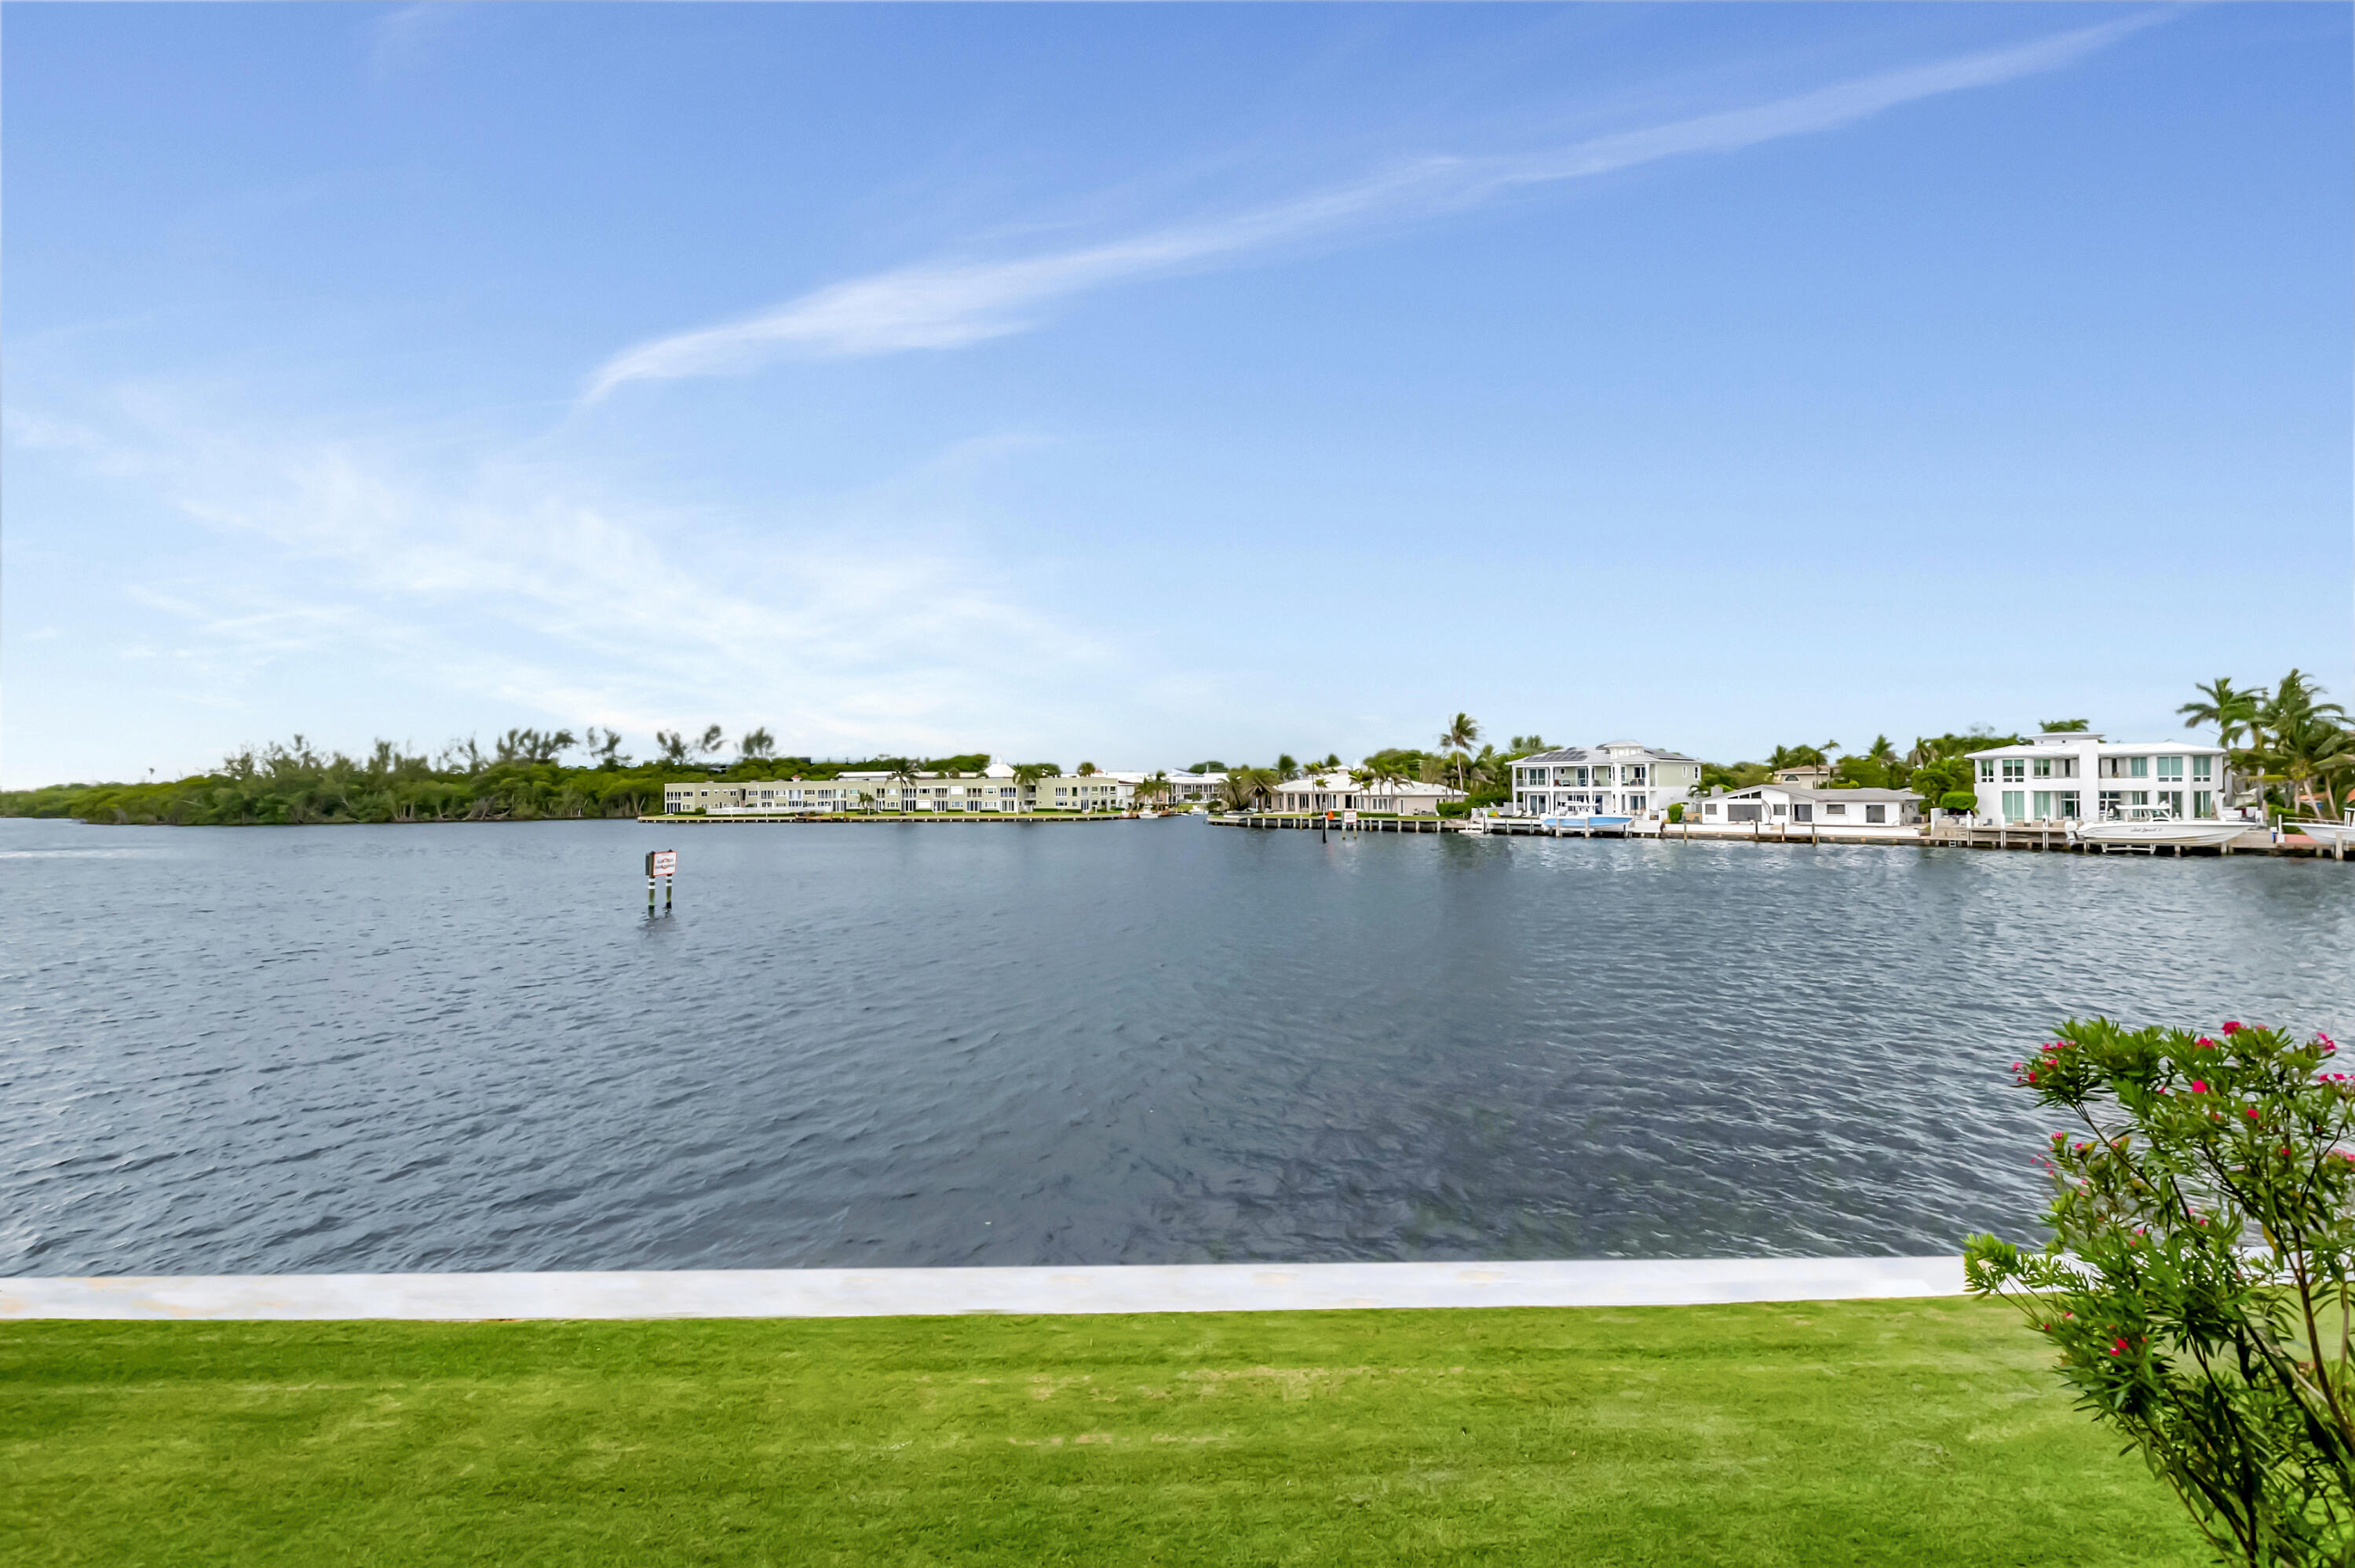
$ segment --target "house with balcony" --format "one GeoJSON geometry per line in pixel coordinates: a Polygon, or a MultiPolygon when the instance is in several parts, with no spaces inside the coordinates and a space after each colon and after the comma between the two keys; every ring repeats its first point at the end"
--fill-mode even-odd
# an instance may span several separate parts
{"type": "Polygon", "coordinates": [[[2113,742],[2093,732],[2042,733],[2019,745],[1993,747],[1967,754],[1974,766],[1978,818],[2005,824],[2169,818],[2179,820],[2216,819],[2229,814],[2232,783],[2222,747],[2182,742],[2113,742]]]}
{"type": "Polygon", "coordinates": [[[1514,761],[1512,810],[1524,815],[1624,815],[1636,818],[1664,815],[1671,805],[1689,802],[1700,784],[1700,762],[1683,754],[1659,751],[1629,740],[1593,747],[1556,748],[1514,761]]]}

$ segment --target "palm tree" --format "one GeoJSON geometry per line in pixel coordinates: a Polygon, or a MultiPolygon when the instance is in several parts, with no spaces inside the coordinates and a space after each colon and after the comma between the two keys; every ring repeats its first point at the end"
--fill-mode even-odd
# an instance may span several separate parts
{"type": "Polygon", "coordinates": [[[773,753],[774,744],[773,737],[764,726],[747,732],[741,737],[738,744],[741,758],[745,760],[754,760],[767,758],[773,753]]]}
{"type": "Polygon", "coordinates": [[[2319,701],[2323,689],[2294,667],[2269,694],[2257,703],[2254,715],[2245,723],[2249,745],[2235,757],[2236,765],[2249,767],[2260,784],[2280,783],[2288,786],[2286,806],[2293,811],[2308,800],[2333,802],[2337,794],[2335,781],[2355,764],[2355,740],[2340,725],[2346,715],[2341,705],[2319,701]]]}
{"type": "Polygon", "coordinates": [[[723,747],[725,740],[721,726],[716,723],[709,726],[696,743],[696,750],[706,756],[713,755],[723,747]]]}
{"type": "Polygon", "coordinates": [[[2259,707],[2268,695],[2264,689],[2247,690],[2236,688],[2229,678],[2222,677],[2195,688],[2205,700],[2181,705],[2176,712],[2185,716],[2186,729],[2211,724],[2219,729],[2219,744],[2231,750],[2237,737],[2257,719],[2259,707]]]}
{"type": "Polygon", "coordinates": [[[891,780],[900,789],[900,809],[903,813],[912,810],[911,799],[919,776],[914,759],[901,758],[896,761],[890,774],[891,780]]]}
{"type": "Polygon", "coordinates": [[[1458,788],[1464,788],[1465,771],[1469,760],[1467,748],[1481,736],[1479,724],[1465,713],[1459,711],[1438,737],[1438,745],[1443,752],[1449,754],[1449,759],[1456,770],[1458,788]]]}
{"type": "Polygon", "coordinates": [[[1239,811],[1252,810],[1270,794],[1276,781],[1272,769],[1243,767],[1229,770],[1220,788],[1220,802],[1231,810],[1239,811]]]}
{"type": "Polygon", "coordinates": [[[1013,777],[1018,789],[1017,803],[1018,811],[1026,809],[1028,799],[1039,781],[1053,771],[1048,764],[1034,764],[1015,765],[1013,771],[1013,777]]]}

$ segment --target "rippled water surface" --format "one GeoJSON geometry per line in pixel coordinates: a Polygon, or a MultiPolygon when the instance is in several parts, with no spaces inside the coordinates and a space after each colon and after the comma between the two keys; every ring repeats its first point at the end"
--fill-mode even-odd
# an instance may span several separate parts
{"type": "Polygon", "coordinates": [[[2042,1027],[2071,1012],[2210,1024],[2233,1015],[2355,1033],[2355,867],[2243,857],[2181,861],[1938,851],[1241,832],[1187,820],[1106,824],[656,828],[607,823],[246,830],[127,829],[0,821],[0,1274],[1675,1255],[1950,1251],[1966,1229],[2019,1226],[2037,1201],[2028,1160],[2041,1126],[2005,1069],[2042,1027]],[[666,843],[683,852],[676,917],[645,922],[641,854],[666,843]]]}

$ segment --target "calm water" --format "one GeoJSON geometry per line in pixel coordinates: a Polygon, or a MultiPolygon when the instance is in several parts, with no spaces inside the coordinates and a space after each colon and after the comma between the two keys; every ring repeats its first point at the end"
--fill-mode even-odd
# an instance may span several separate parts
{"type": "Polygon", "coordinates": [[[2355,874],[2338,864],[1879,850],[1245,833],[1187,820],[1081,827],[646,827],[610,824],[154,831],[0,821],[0,1274],[1527,1257],[1951,1251],[1966,1229],[2019,1226],[2037,1201],[2027,1161],[2039,1133],[2006,1068],[2043,1026],[2073,1012],[2211,1023],[2233,1015],[2355,1033],[2355,874]],[[639,857],[658,843],[682,850],[677,916],[647,925],[639,857]]]}

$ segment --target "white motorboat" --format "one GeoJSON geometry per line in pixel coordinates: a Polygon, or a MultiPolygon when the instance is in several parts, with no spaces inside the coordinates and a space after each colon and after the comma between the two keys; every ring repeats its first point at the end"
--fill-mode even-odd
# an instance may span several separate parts
{"type": "Polygon", "coordinates": [[[2255,824],[2232,820],[2179,820],[2163,816],[2135,820],[2111,820],[2084,822],[2074,831],[2080,842],[2103,848],[2193,848],[2222,847],[2250,831],[2255,824]]]}
{"type": "Polygon", "coordinates": [[[2345,849],[2355,849],[2355,819],[2336,823],[2319,821],[2284,820],[2280,825],[2284,832],[2304,835],[2325,846],[2334,846],[2345,849]]]}
{"type": "Polygon", "coordinates": [[[1566,833],[1592,834],[1598,832],[1625,835],[1629,830],[1633,818],[1625,815],[1574,813],[1542,816],[1540,820],[1541,827],[1557,836],[1566,833]]]}

